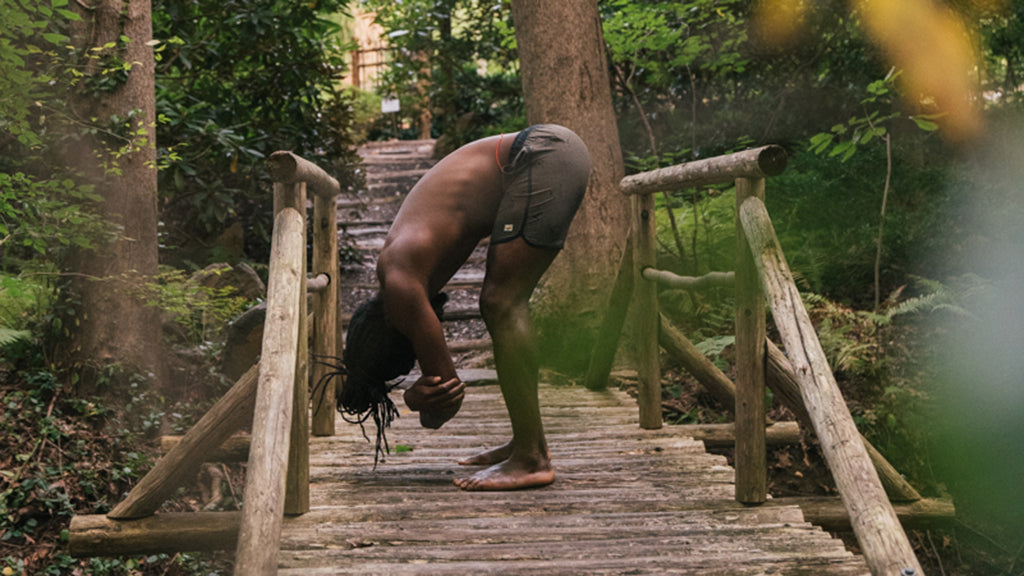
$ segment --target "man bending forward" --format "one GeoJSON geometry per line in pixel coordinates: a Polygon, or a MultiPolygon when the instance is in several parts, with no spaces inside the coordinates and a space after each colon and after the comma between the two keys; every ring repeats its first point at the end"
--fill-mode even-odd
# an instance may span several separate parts
{"type": "Polygon", "coordinates": [[[555,476],[550,460],[541,421],[537,389],[538,361],[528,303],[537,283],[563,245],[572,219],[584,195],[590,171],[589,153],[579,136],[558,125],[535,125],[513,135],[494,136],[469,143],[441,160],[415,185],[401,207],[387,236],[377,267],[383,311],[388,324],[409,340],[423,375],[403,396],[409,409],[420,412],[421,425],[437,429],[458,412],[465,393],[446,344],[441,322],[431,305],[431,298],[437,295],[484,237],[490,238],[479,308],[493,342],[496,371],[512,425],[512,438],[508,444],[464,460],[460,464],[489,466],[467,477],[456,479],[454,483],[465,490],[509,490],[551,484],[555,476]]]}

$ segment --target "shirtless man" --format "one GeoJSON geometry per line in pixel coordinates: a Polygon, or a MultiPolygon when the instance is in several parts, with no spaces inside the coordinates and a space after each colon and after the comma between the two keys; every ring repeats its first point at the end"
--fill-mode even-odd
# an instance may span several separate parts
{"type": "Polygon", "coordinates": [[[423,375],[403,395],[408,408],[419,412],[422,426],[438,429],[459,411],[466,387],[459,378],[444,337],[442,324],[430,303],[470,255],[481,240],[490,237],[480,303],[481,313],[492,339],[497,373],[512,425],[512,439],[508,444],[458,462],[464,465],[490,466],[454,482],[464,490],[509,490],[547,485],[555,481],[541,421],[537,389],[538,361],[528,303],[536,285],[562,247],[572,219],[581,201],[589,178],[589,155],[578,135],[557,125],[536,125],[514,134],[489,137],[467,144],[439,162],[413,187],[395,218],[378,261],[379,295],[388,324],[409,339],[423,375]]]}

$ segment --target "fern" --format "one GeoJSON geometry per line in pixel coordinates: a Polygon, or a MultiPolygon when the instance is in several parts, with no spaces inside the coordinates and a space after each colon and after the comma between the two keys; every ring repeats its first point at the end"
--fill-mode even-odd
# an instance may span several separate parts
{"type": "Polygon", "coordinates": [[[0,347],[5,347],[21,340],[25,340],[31,338],[31,334],[29,331],[21,330],[16,330],[0,327],[0,347]]]}
{"type": "Polygon", "coordinates": [[[914,282],[926,290],[925,294],[905,300],[889,308],[885,313],[889,320],[899,316],[920,313],[932,313],[940,311],[971,320],[977,320],[976,316],[960,303],[969,302],[988,289],[988,283],[979,277],[969,275],[953,279],[956,283],[960,284],[960,288],[952,288],[938,281],[920,277],[913,277],[914,282]]]}

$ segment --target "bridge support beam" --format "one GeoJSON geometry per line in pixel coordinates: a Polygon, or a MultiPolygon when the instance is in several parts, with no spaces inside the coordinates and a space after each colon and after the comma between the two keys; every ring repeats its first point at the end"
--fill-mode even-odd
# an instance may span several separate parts
{"type": "Polygon", "coordinates": [[[184,512],[180,513],[163,513],[132,520],[117,520],[104,515],[78,515],[73,517],[70,524],[68,546],[69,553],[76,557],[112,556],[223,550],[233,549],[236,544],[241,518],[241,512],[184,512]]]}

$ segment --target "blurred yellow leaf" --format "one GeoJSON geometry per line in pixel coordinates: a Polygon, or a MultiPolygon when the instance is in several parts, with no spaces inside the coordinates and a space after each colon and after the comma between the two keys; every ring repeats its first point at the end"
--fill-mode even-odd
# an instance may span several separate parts
{"type": "Polygon", "coordinates": [[[865,28],[874,43],[883,49],[890,63],[905,73],[900,77],[903,90],[911,105],[921,108],[934,108],[945,114],[939,123],[947,136],[954,140],[965,140],[976,134],[980,128],[980,121],[973,100],[972,77],[976,72],[977,53],[967,28],[953,11],[930,0],[855,0],[865,28]]]}
{"type": "MultiPolygon", "coordinates": [[[[981,122],[976,105],[977,95],[974,88],[978,57],[975,40],[959,15],[944,4],[933,0],[849,0],[850,8],[859,17],[872,43],[882,50],[891,66],[903,71],[900,81],[902,91],[909,104],[922,112],[935,114],[946,138],[956,141],[969,140],[981,130],[981,122]]],[[[795,42],[803,30],[810,0],[758,0],[754,9],[753,29],[755,33],[768,48],[785,48],[795,42]]],[[[973,0],[968,3],[974,9],[990,13],[1006,8],[1006,0],[973,0]]]]}

